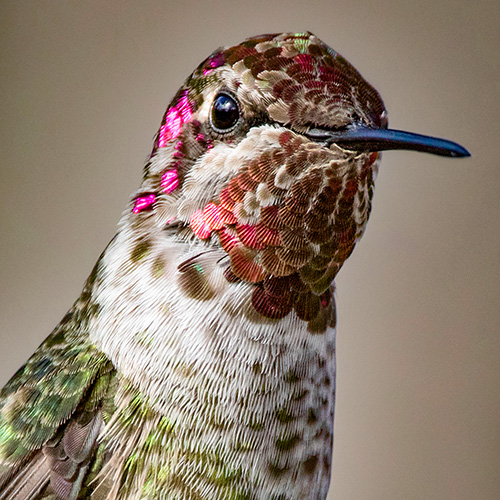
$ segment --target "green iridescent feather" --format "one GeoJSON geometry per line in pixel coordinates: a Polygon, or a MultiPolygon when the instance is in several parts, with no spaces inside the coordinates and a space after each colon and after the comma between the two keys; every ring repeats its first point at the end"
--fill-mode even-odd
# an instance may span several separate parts
{"type": "Polygon", "coordinates": [[[45,464],[46,473],[42,474],[42,463],[52,465],[54,461],[48,458],[47,450],[54,449],[63,438],[74,456],[88,455],[74,466],[81,467],[83,462],[87,471],[93,455],[96,451],[97,421],[93,428],[92,443],[85,433],[89,430],[85,427],[99,412],[99,418],[107,421],[114,410],[113,405],[115,370],[105,355],[90,342],[87,330],[88,320],[97,309],[89,299],[96,273],[94,272],[87,282],[81,297],[50,335],[4,387],[0,394],[0,498],[17,498],[16,489],[24,491],[31,487],[34,495],[37,490],[41,496],[17,493],[20,498],[50,498],[43,493],[49,478],[49,468],[45,464]],[[40,466],[40,484],[29,485],[29,476],[34,475],[33,464],[40,466]],[[82,436],[86,438],[86,442],[78,443],[82,436]]]}

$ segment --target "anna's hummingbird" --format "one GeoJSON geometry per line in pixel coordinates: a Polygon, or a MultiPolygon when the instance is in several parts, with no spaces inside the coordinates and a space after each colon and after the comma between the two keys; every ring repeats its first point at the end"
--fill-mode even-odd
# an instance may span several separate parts
{"type": "Polygon", "coordinates": [[[386,111],[378,92],[343,58],[311,33],[262,35],[216,51],[195,70],[174,97],[163,118],[139,188],[123,214],[117,234],[100,257],[77,301],[53,332],[5,386],[0,399],[0,499],[183,499],[282,500],[325,499],[328,491],[332,450],[335,385],[335,323],[334,278],[363,233],[368,219],[381,149],[411,149],[449,156],[468,156],[467,150],[451,142],[388,129],[386,111]]]}

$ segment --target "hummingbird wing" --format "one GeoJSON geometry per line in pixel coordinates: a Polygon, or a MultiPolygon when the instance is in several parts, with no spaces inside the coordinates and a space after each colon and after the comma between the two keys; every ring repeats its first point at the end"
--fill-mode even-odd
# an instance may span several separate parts
{"type": "Polygon", "coordinates": [[[0,500],[76,499],[88,485],[89,479],[96,475],[102,465],[104,452],[97,440],[105,422],[114,411],[113,398],[116,388],[116,371],[107,357],[90,342],[87,331],[90,302],[85,292],[92,284],[90,278],[82,295],[58,326],[0,392],[0,500]]]}

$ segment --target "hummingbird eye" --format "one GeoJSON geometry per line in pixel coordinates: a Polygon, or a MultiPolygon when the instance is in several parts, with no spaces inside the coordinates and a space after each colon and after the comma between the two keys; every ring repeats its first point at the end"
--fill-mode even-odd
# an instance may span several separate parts
{"type": "Polygon", "coordinates": [[[211,124],[216,131],[222,133],[226,133],[234,128],[238,121],[240,116],[239,106],[234,98],[225,93],[219,93],[215,98],[212,106],[211,117],[211,124]]]}

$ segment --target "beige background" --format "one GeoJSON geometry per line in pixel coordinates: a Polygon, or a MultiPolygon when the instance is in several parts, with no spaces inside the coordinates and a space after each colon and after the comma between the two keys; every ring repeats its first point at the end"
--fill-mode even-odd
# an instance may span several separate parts
{"type": "Polygon", "coordinates": [[[443,0],[362,0],[283,2],[253,0],[246,3],[214,1],[21,1],[0,3],[1,118],[0,151],[0,293],[1,383],[5,382],[50,331],[74,300],[98,255],[112,235],[129,194],[139,183],[142,166],[165,108],[181,82],[213,49],[265,32],[311,30],[342,54],[381,92],[388,108],[392,127],[448,137],[468,147],[474,156],[468,160],[453,160],[410,152],[385,152],[367,233],[338,279],[338,390],[333,482],[329,500],[446,499],[500,499],[500,336],[499,332],[500,180],[498,160],[500,103],[500,9],[497,1],[443,0]]]}

